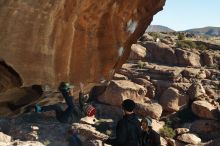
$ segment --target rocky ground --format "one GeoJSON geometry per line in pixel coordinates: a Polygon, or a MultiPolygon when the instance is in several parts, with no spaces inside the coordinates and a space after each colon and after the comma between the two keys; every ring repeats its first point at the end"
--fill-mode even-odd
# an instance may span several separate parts
{"type": "Polygon", "coordinates": [[[71,129],[77,129],[80,138],[85,146],[101,146],[103,140],[110,136],[114,136],[116,123],[122,117],[122,111],[119,106],[123,100],[129,98],[136,101],[137,107],[135,111],[140,118],[147,115],[153,118],[153,128],[161,134],[161,140],[163,145],[179,146],[186,145],[193,146],[197,145],[206,146],[216,146],[220,145],[220,113],[219,109],[220,95],[220,73],[219,69],[220,63],[220,45],[211,39],[204,41],[204,38],[188,34],[168,33],[152,33],[143,35],[136,44],[132,45],[132,50],[129,59],[115,75],[112,81],[105,87],[101,87],[97,86],[93,89],[96,94],[93,103],[97,110],[96,118],[83,118],[80,123],[76,123],[72,125],[64,124],[60,124],[54,117],[54,113],[34,114],[32,113],[24,114],[14,118],[0,118],[0,146],[7,146],[13,145],[24,146],[28,145],[37,146],[45,145],[52,146],[67,146],[71,135],[67,133],[71,129]]]}

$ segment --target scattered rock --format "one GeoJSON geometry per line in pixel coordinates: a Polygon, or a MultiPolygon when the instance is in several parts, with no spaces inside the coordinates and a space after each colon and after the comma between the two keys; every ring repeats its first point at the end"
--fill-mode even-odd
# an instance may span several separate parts
{"type": "Polygon", "coordinates": [[[208,140],[215,139],[213,138],[218,138],[220,135],[220,126],[219,121],[213,120],[196,120],[196,121],[192,123],[190,130],[191,131],[194,133],[198,134],[201,138],[207,141],[208,140]]]}
{"type": "Polygon", "coordinates": [[[145,79],[141,78],[133,78],[132,81],[133,82],[142,86],[147,90],[146,97],[151,98],[149,99],[153,99],[155,96],[155,90],[156,90],[153,84],[149,81],[145,79]]]}
{"type": "Polygon", "coordinates": [[[103,95],[99,96],[98,99],[101,102],[111,105],[115,106],[119,106],[120,107],[123,100],[127,99],[131,99],[135,101],[136,102],[144,103],[145,99],[144,99],[146,95],[147,91],[144,87],[141,86],[130,81],[124,80],[118,80],[114,81],[111,81],[110,85],[107,88],[103,95]]]}
{"type": "Polygon", "coordinates": [[[185,128],[178,128],[176,129],[175,130],[177,135],[179,135],[189,132],[189,129],[185,128]]]}
{"type": "Polygon", "coordinates": [[[124,75],[116,73],[115,75],[114,73],[113,80],[129,80],[127,79],[129,78],[124,75]]]}
{"type": "Polygon", "coordinates": [[[183,142],[190,144],[197,144],[201,143],[201,139],[195,135],[190,133],[186,133],[184,134],[183,134],[177,137],[177,139],[183,142]]]}
{"type": "Polygon", "coordinates": [[[198,99],[196,98],[206,97],[207,96],[205,90],[202,85],[201,83],[197,82],[194,83],[189,87],[188,92],[189,95],[191,100],[198,99]]]}
{"type": "Polygon", "coordinates": [[[144,104],[137,103],[136,106],[137,104],[135,111],[135,113],[139,114],[137,115],[146,116],[150,116],[151,118],[158,119],[161,117],[162,111],[162,106],[160,104],[156,103],[146,104],[148,103],[142,103],[144,104]]]}
{"type": "Polygon", "coordinates": [[[187,106],[189,101],[189,97],[185,94],[181,93],[176,89],[172,87],[169,88],[165,91],[164,92],[161,97],[160,96],[159,102],[162,106],[165,111],[171,112],[175,112],[180,110],[181,109],[182,109],[187,106]]]}
{"type": "Polygon", "coordinates": [[[214,114],[214,112],[216,108],[211,104],[206,101],[202,101],[198,100],[200,101],[194,101],[192,104],[192,109],[193,113],[199,117],[209,119],[215,119],[214,114]]]}
{"type": "Polygon", "coordinates": [[[1,132],[0,133],[0,142],[9,143],[13,140],[12,139],[11,136],[9,136],[1,132]]]}
{"type": "Polygon", "coordinates": [[[84,124],[74,123],[73,125],[72,123],[72,128],[73,130],[77,130],[77,131],[81,138],[82,137],[86,139],[86,140],[89,139],[100,140],[104,140],[108,138],[108,136],[104,134],[97,131],[96,131],[95,127],[93,127],[90,125],[84,124]]]}
{"type": "Polygon", "coordinates": [[[194,52],[181,49],[180,50],[179,48],[175,50],[175,52],[177,56],[178,61],[178,65],[183,66],[189,66],[200,67],[201,65],[200,60],[200,56],[198,52],[194,52]]]}
{"type": "Polygon", "coordinates": [[[165,139],[167,140],[167,143],[171,146],[185,146],[185,143],[182,142],[174,139],[169,138],[165,139]]]}
{"type": "Polygon", "coordinates": [[[131,52],[129,58],[131,60],[140,60],[144,58],[145,58],[146,54],[146,48],[142,46],[139,44],[132,44],[131,48],[131,52]]]}
{"type": "Polygon", "coordinates": [[[175,52],[172,48],[167,45],[163,43],[146,42],[145,41],[143,45],[147,50],[147,60],[152,61],[158,62],[164,64],[172,65],[176,65],[177,63],[177,58],[175,54],[175,52]]]}

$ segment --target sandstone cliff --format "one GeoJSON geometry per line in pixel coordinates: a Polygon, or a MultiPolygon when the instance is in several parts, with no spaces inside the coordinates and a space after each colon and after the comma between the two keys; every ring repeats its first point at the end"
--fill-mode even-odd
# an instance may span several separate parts
{"type": "MultiPolygon", "coordinates": [[[[145,30],[152,20],[153,15],[161,9],[166,0],[125,0],[121,1],[113,0],[103,0],[98,2],[93,0],[30,0],[26,1],[22,0],[0,0],[0,92],[0,100],[1,108],[5,107],[4,105],[12,104],[11,102],[16,105],[16,109],[31,102],[31,98],[27,100],[26,89],[22,95],[15,96],[10,89],[19,88],[23,86],[25,87],[33,85],[48,85],[55,87],[61,81],[68,81],[77,85],[80,81],[87,84],[92,83],[97,83],[101,80],[107,80],[111,79],[116,69],[120,67],[125,61],[129,55],[131,44],[135,42],[145,30]],[[3,95],[6,91],[8,96],[3,95]]],[[[11,111],[11,108],[4,111],[7,113],[11,111]]],[[[19,93],[24,91],[18,91],[19,93]]]]}

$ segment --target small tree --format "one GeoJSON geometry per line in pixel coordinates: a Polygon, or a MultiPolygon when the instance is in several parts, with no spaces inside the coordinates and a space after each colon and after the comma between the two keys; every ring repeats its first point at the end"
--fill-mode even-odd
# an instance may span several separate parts
{"type": "Polygon", "coordinates": [[[183,33],[179,33],[178,36],[178,40],[185,40],[185,37],[183,33]]]}
{"type": "Polygon", "coordinates": [[[164,137],[173,138],[176,134],[173,128],[172,129],[173,121],[168,118],[169,119],[166,119],[165,125],[163,127],[159,132],[162,137],[164,137]]]}

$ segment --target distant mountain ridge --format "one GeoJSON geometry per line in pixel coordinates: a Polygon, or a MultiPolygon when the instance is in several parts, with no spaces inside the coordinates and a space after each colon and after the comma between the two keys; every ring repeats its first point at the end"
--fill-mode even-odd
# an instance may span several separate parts
{"type": "Polygon", "coordinates": [[[176,31],[168,27],[160,25],[151,25],[147,28],[146,32],[174,32],[176,31]]]}
{"type": "Polygon", "coordinates": [[[194,34],[203,35],[216,36],[220,36],[220,27],[213,27],[209,26],[207,27],[199,28],[191,29],[183,31],[184,32],[189,32],[194,34]]]}
{"type": "MultiPolygon", "coordinates": [[[[220,36],[220,27],[216,27],[208,26],[209,27],[195,28],[194,28],[182,31],[177,31],[180,32],[185,32],[192,33],[197,35],[201,35],[216,36],[220,36]]],[[[151,25],[147,28],[146,32],[174,32],[176,31],[168,27],[161,25],[151,25]]]]}

